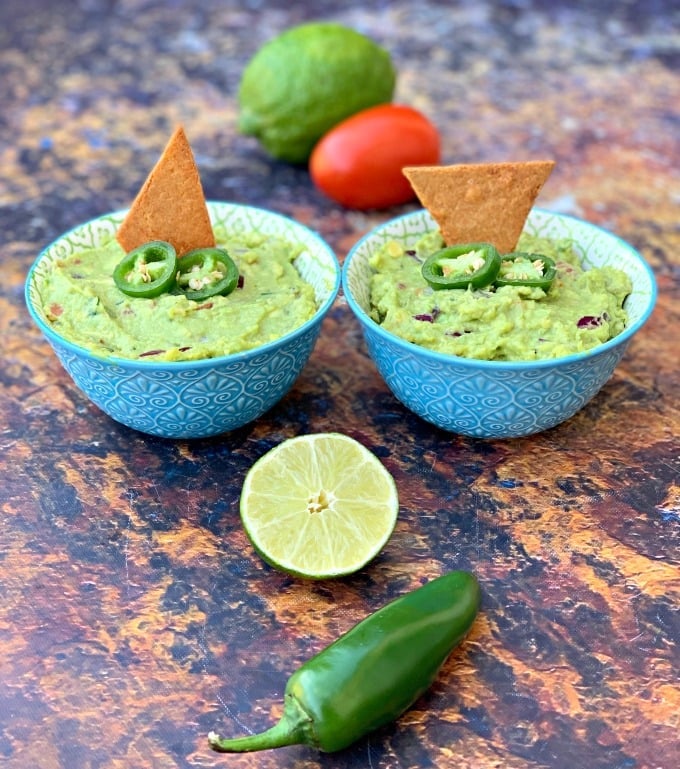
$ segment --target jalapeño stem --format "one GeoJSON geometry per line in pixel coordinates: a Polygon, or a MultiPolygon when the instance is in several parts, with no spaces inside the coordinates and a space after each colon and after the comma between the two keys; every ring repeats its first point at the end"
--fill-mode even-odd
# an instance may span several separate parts
{"type": "Polygon", "coordinates": [[[211,748],[218,752],[250,752],[275,748],[298,744],[305,744],[314,747],[318,747],[313,731],[310,717],[303,709],[295,697],[286,694],[284,702],[284,710],[280,720],[273,726],[261,733],[228,739],[222,738],[214,732],[208,733],[208,741],[211,748]]]}

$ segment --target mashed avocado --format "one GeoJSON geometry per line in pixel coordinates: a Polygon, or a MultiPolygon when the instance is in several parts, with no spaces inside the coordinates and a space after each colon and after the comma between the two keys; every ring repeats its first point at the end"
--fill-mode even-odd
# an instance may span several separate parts
{"type": "Polygon", "coordinates": [[[313,316],[317,309],[313,287],[302,279],[293,263],[302,249],[280,238],[255,233],[235,236],[218,229],[215,233],[218,246],[226,248],[239,270],[239,287],[227,296],[215,296],[199,303],[169,292],[153,299],[128,297],[115,286],[112,276],[114,268],[125,254],[115,238],[95,249],[89,249],[55,262],[42,287],[41,296],[44,313],[56,332],[69,341],[82,346],[99,356],[156,361],[172,361],[205,359],[252,349],[279,338],[300,326],[313,316]]]}
{"type": "Polygon", "coordinates": [[[554,358],[586,351],[616,336],[625,328],[627,316],[622,304],[632,288],[630,278],[622,271],[608,266],[583,270],[570,240],[550,240],[527,235],[521,237],[517,250],[545,255],[555,259],[558,275],[548,290],[523,286],[489,287],[477,290],[468,289],[432,290],[421,276],[421,266],[427,257],[444,246],[440,233],[432,232],[423,237],[413,249],[406,250],[396,241],[387,242],[369,261],[375,272],[371,281],[371,316],[387,330],[411,342],[439,352],[468,358],[505,361],[523,361],[554,358]]]}

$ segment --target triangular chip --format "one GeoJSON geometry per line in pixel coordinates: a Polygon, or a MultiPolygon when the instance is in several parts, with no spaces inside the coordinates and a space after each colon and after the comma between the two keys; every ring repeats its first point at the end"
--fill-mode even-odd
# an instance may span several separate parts
{"type": "Polygon", "coordinates": [[[146,179],[117,233],[117,240],[126,252],[153,240],[161,240],[171,243],[179,256],[193,249],[215,246],[215,241],[200,179],[192,151],[182,126],[176,129],[158,161],[146,179]]]}
{"type": "Polygon", "coordinates": [[[436,221],[448,246],[457,243],[490,242],[503,254],[514,250],[528,215],[540,190],[554,167],[554,161],[528,161],[438,166],[422,166],[404,167],[403,172],[409,180],[420,201],[436,221]]]}

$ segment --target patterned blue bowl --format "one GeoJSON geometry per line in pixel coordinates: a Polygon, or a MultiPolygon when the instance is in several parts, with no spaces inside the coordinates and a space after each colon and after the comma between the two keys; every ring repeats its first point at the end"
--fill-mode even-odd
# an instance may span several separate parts
{"type": "Polygon", "coordinates": [[[368,233],[352,248],[344,263],[342,277],[343,292],[351,309],[361,324],[370,356],[393,394],[408,408],[425,420],[445,430],[468,436],[487,438],[513,438],[540,432],[565,421],[591,400],[611,376],[632,338],[649,318],[656,301],[656,283],[650,268],[635,249],[607,231],[572,217],[534,208],[527,219],[526,229],[533,234],[557,238],[570,237],[576,242],[584,265],[594,267],[611,264],[626,271],[632,279],[634,289],[624,304],[629,316],[629,325],[619,336],[587,352],[550,360],[523,362],[502,362],[475,360],[434,352],[393,335],[371,319],[369,312],[370,257],[389,240],[396,240],[408,249],[436,225],[427,210],[419,210],[386,222],[368,233]]]}
{"type": "Polygon", "coordinates": [[[125,216],[125,211],[108,214],[79,226],[57,239],[41,253],[29,271],[25,288],[26,304],[33,319],[76,384],[89,399],[116,421],[145,433],[168,438],[203,438],[235,429],[257,418],[278,402],[291,388],[310,356],[320,331],[322,321],[333,303],[340,287],[340,267],[333,251],[318,235],[302,225],[281,215],[254,207],[211,201],[208,206],[213,224],[222,224],[228,231],[240,233],[260,232],[285,238],[305,246],[295,264],[302,277],[314,287],[318,305],[317,313],[303,325],[277,340],[246,352],[197,361],[183,362],[157,362],[98,357],[56,334],[41,309],[40,295],[41,285],[52,262],[75,252],[95,247],[104,239],[109,239],[125,216]]]}

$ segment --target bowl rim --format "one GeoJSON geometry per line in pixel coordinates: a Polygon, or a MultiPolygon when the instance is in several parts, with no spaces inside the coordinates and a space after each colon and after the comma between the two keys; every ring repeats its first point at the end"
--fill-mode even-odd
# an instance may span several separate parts
{"type": "Polygon", "coordinates": [[[658,289],[654,273],[648,263],[632,245],[607,229],[573,215],[554,211],[540,207],[533,207],[530,212],[573,221],[593,229],[612,239],[633,255],[647,274],[651,288],[645,308],[639,318],[615,337],[587,351],[554,358],[525,361],[493,361],[463,357],[435,351],[402,338],[386,330],[369,316],[358,303],[350,291],[348,274],[353,260],[359,250],[379,232],[401,221],[427,216],[434,220],[427,209],[421,208],[394,217],[374,227],[360,238],[349,251],[342,265],[342,284],[343,294],[352,311],[362,325],[391,344],[395,344],[420,356],[436,362],[492,371],[521,371],[568,366],[578,364],[606,353],[611,349],[627,344],[649,319],[656,305],[658,289]]]}
{"type": "Polygon", "coordinates": [[[327,252],[334,271],[333,285],[326,298],[317,309],[313,316],[296,328],[279,338],[247,350],[209,358],[177,361],[158,361],[98,355],[71,341],[55,331],[42,317],[31,300],[30,289],[35,274],[46,253],[60,241],[73,233],[102,219],[124,217],[130,208],[120,209],[102,214],[84,222],[75,225],[54,239],[40,251],[27,272],[24,284],[24,297],[27,309],[33,321],[49,342],[67,350],[81,357],[126,369],[140,369],[150,372],[171,370],[177,372],[207,368],[245,361],[261,355],[274,352],[294,339],[304,335],[325,316],[338,296],[341,285],[341,268],[337,256],[332,248],[319,233],[296,220],[274,211],[256,206],[226,201],[206,200],[210,213],[213,206],[225,206],[233,210],[262,214],[304,230],[314,243],[327,252]]]}

